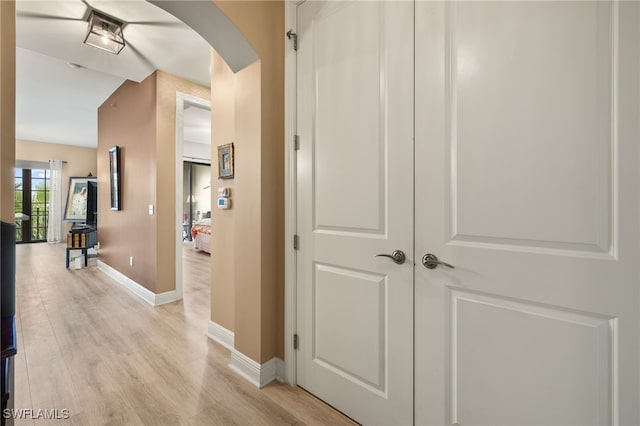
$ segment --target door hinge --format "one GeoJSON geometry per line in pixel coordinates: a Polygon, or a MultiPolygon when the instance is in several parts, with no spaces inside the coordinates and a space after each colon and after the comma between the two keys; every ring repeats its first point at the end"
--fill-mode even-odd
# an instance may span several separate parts
{"type": "Polygon", "coordinates": [[[296,150],[296,151],[300,149],[300,140],[299,135],[294,135],[294,150],[296,150]]]}
{"type": "Polygon", "coordinates": [[[300,240],[298,235],[296,233],[293,237],[293,246],[294,250],[298,250],[299,248],[299,240],[300,240]]]}
{"type": "Polygon", "coordinates": [[[286,35],[289,40],[293,40],[293,45],[294,51],[297,51],[298,44],[297,43],[297,34],[291,29],[287,31],[286,35]]]}
{"type": "Polygon", "coordinates": [[[300,349],[299,348],[299,338],[298,334],[294,334],[293,337],[293,348],[296,350],[300,349]]]}

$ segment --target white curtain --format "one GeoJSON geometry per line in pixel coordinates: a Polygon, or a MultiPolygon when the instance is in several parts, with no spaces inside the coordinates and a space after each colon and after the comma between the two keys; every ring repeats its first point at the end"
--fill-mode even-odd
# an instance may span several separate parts
{"type": "Polygon", "coordinates": [[[63,160],[49,160],[50,174],[50,190],[49,195],[50,199],[49,208],[49,218],[47,236],[47,242],[60,242],[62,239],[62,207],[62,170],[63,160]]]}

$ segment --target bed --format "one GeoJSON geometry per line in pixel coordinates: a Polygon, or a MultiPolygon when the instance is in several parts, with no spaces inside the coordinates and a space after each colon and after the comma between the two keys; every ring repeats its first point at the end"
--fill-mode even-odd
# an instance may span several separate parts
{"type": "Polygon", "coordinates": [[[211,219],[207,218],[198,221],[194,223],[191,229],[191,233],[193,238],[194,246],[195,249],[204,251],[211,254],[211,219]]]}

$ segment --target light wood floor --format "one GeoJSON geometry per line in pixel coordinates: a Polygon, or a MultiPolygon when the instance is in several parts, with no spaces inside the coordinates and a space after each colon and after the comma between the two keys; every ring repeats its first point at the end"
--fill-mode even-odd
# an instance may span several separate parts
{"type": "Polygon", "coordinates": [[[16,425],[139,425],[215,425],[354,424],[348,419],[300,389],[274,382],[260,391],[228,369],[230,352],[206,337],[209,309],[208,267],[209,255],[184,247],[184,300],[154,308],[115,283],[95,267],[95,260],[90,261],[88,269],[68,270],[64,267],[65,246],[45,244],[17,245],[17,318],[19,345],[15,363],[16,393],[15,408],[48,409],[69,409],[69,420],[16,420],[16,425]]]}

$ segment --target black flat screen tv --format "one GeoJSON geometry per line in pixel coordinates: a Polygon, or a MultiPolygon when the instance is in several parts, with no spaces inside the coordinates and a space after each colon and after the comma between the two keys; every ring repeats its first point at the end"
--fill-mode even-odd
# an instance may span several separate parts
{"type": "Polygon", "coordinates": [[[97,182],[93,181],[89,181],[87,188],[88,190],[87,194],[86,225],[97,226],[98,209],[97,204],[98,193],[97,182]]]}

